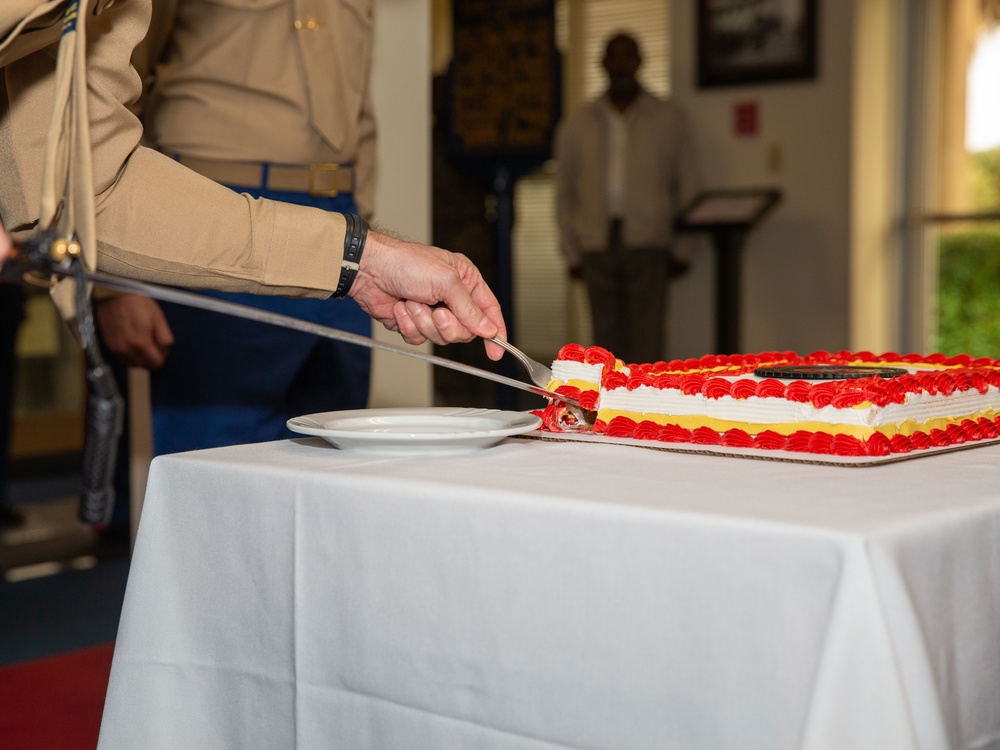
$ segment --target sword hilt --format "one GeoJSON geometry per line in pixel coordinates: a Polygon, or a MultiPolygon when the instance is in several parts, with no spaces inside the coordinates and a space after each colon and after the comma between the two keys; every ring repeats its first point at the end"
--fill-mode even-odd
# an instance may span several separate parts
{"type": "Polygon", "coordinates": [[[36,234],[23,242],[14,244],[14,252],[4,263],[0,273],[0,280],[17,282],[26,281],[33,282],[54,273],[65,275],[69,273],[73,258],[81,256],[81,247],[78,241],[61,236],[52,231],[44,231],[36,234]]]}
{"type": "Polygon", "coordinates": [[[48,283],[49,276],[72,277],[76,282],[75,312],[76,316],[76,332],[87,362],[88,391],[86,409],[86,434],[84,448],[80,502],[78,513],[80,520],[93,525],[103,526],[109,523],[114,506],[114,475],[118,442],[123,426],[124,401],[120,395],[113,376],[99,349],[92,310],[87,292],[88,285],[79,242],[49,230],[38,233],[21,243],[15,245],[14,252],[0,271],[0,280],[11,282],[48,283]]]}

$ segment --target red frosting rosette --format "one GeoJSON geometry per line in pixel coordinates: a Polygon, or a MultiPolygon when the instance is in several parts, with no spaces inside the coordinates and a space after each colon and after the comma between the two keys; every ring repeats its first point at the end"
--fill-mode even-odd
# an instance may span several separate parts
{"type": "Polygon", "coordinates": [[[822,408],[831,405],[836,397],[840,394],[840,381],[825,381],[813,386],[810,396],[810,400],[813,406],[817,408],[822,408]]]}
{"type": "Polygon", "coordinates": [[[671,389],[679,389],[682,376],[675,374],[666,373],[655,375],[653,383],[654,387],[660,390],[671,389]]]}
{"type": "Polygon", "coordinates": [[[857,390],[847,390],[836,394],[830,403],[837,408],[852,408],[871,401],[872,397],[868,391],[863,389],[857,390]]]}
{"type": "Polygon", "coordinates": [[[768,378],[758,382],[756,390],[756,396],[764,398],[783,398],[785,394],[785,385],[779,380],[772,378],[768,378]]]}
{"type": "Polygon", "coordinates": [[[684,443],[690,442],[691,438],[691,431],[688,429],[676,424],[666,424],[660,427],[658,438],[661,442],[684,443]]]}
{"type": "Polygon", "coordinates": [[[731,428],[722,434],[721,444],[728,447],[751,448],[754,446],[754,440],[746,431],[738,428],[731,428]]]}
{"type": "Polygon", "coordinates": [[[807,452],[821,455],[827,455],[833,453],[833,443],[834,437],[829,433],[822,431],[817,431],[810,435],[806,444],[806,448],[807,452]]]}
{"type": "Polygon", "coordinates": [[[804,430],[798,430],[789,435],[785,444],[785,449],[794,452],[808,452],[810,441],[812,437],[812,433],[804,430]]]}
{"type": "Polygon", "coordinates": [[[649,420],[643,420],[637,424],[633,434],[636,439],[655,440],[659,439],[660,426],[649,420]]]}
{"type": "Polygon", "coordinates": [[[775,431],[771,430],[765,430],[758,433],[754,436],[754,447],[771,450],[777,450],[784,449],[787,441],[786,437],[775,431]]]}
{"type": "Polygon", "coordinates": [[[980,440],[984,438],[981,426],[976,422],[971,419],[966,419],[961,422],[961,426],[968,439],[973,440],[980,440]]]}
{"type": "Polygon", "coordinates": [[[716,377],[712,377],[705,381],[701,391],[707,398],[718,399],[731,394],[732,386],[732,382],[724,378],[716,377]]]}
{"type": "Polygon", "coordinates": [[[831,445],[831,451],[834,455],[843,456],[861,456],[867,453],[865,444],[858,438],[854,436],[845,434],[838,434],[833,437],[831,445]]]}
{"type": "Polygon", "coordinates": [[[581,391],[578,402],[582,408],[588,411],[596,411],[598,407],[599,396],[599,392],[595,390],[581,391]]]}
{"type": "Polygon", "coordinates": [[[609,350],[596,346],[586,347],[584,354],[584,362],[588,364],[601,364],[605,366],[613,366],[616,360],[615,356],[609,350]]]}
{"type": "Polygon", "coordinates": [[[566,397],[578,401],[582,391],[577,387],[565,384],[558,386],[555,390],[555,392],[566,397]]]}
{"type": "Polygon", "coordinates": [[[693,430],[691,434],[691,442],[695,444],[704,445],[718,445],[721,441],[721,435],[716,431],[704,425],[693,430]]]}
{"type": "Polygon", "coordinates": [[[910,437],[900,434],[895,434],[890,439],[891,448],[893,453],[906,453],[910,452],[915,448],[910,437]]]}
{"type": "Polygon", "coordinates": [[[944,447],[951,444],[951,439],[948,433],[943,430],[934,427],[929,434],[930,444],[934,447],[944,447]]]}
{"type": "Polygon", "coordinates": [[[787,385],[785,389],[785,398],[790,401],[800,403],[804,403],[809,401],[812,387],[808,382],[801,380],[795,380],[787,385]]]}
{"type": "Polygon", "coordinates": [[[603,388],[607,390],[612,390],[626,386],[628,381],[628,376],[619,371],[613,371],[605,374],[602,381],[603,388]]]}
{"type": "Polygon", "coordinates": [[[865,451],[868,455],[880,457],[888,455],[892,452],[892,445],[890,440],[883,433],[875,432],[865,442],[865,451]]]}
{"type": "Polygon", "coordinates": [[[632,391],[642,386],[652,386],[654,382],[654,378],[646,372],[642,372],[638,373],[634,373],[629,376],[626,383],[626,387],[628,391],[632,391]]]}
{"type": "Polygon", "coordinates": [[[559,351],[556,358],[557,360],[568,361],[584,362],[585,348],[578,344],[573,343],[563,346],[559,351]]]}
{"type": "Polygon", "coordinates": [[[730,391],[733,398],[744,400],[757,395],[757,385],[755,381],[744,378],[734,381],[730,391]]]}
{"type": "Polygon", "coordinates": [[[613,418],[607,426],[606,435],[613,437],[631,437],[634,433],[637,426],[635,421],[625,416],[620,415],[613,418]]]}
{"type": "Polygon", "coordinates": [[[994,422],[985,417],[982,417],[976,421],[985,439],[991,439],[997,437],[1000,432],[1000,427],[994,422]]]}
{"type": "Polygon", "coordinates": [[[680,385],[681,392],[689,396],[701,393],[706,380],[705,376],[699,373],[695,373],[682,378],[680,385]]]}

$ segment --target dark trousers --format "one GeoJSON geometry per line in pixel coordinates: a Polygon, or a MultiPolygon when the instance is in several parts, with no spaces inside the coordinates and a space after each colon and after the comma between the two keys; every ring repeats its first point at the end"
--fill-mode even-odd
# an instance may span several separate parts
{"type": "MultiPolygon", "coordinates": [[[[154,453],[159,454],[295,437],[284,425],[288,418],[318,412],[366,408],[369,392],[371,357],[368,349],[264,324],[178,305],[162,304],[176,341],[163,368],[151,374],[154,453]]],[[[217,297],[370,337],[372,321],[353,300],[292,299],[283,297],[209,293],[217,297]]],[[[250,195],[347,213],[358,211],[351,194],[328,198],[300,194],[239,188],[250,195]]]]}
{"type": "Polygon", "coordinates": [[[16,284],[5,283],[0,285],[0,503],[6,501],[8,475],[10,440],[13,423],[13,405],[17,364],[16,343],[19,327],[24,315],[25,293],[24,288],[16,284]]]}
{"type": "Polygon", "coordinates": [[[594,334],[594,343],[607,349],[627,363],[653,363],[665,358],[665,322],[670,252],[668,248],[647,248],[627,247],[621,241],[621,222],[613,222],[609,230],[608,248],[603,252],[584,253],[582,257],[582,270],[589,294],[594,334]]]}

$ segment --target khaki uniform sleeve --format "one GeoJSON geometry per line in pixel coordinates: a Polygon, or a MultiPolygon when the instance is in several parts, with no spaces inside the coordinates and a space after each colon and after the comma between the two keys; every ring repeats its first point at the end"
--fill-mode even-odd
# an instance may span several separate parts
{"type": "MultiPolygon", "coordinates": [[[[88,85],[97,218],[98,268],[135,279],[208,289],[327,298],[337,287],[346,226],[343,217],[319,210],[248,199],[193,173],[168,158],[140,146],[141,124],[129,110],[140,95],[140,79],[128,60],[145,34],[150,15],[149,0],[120,0],[88,23],[88,85]]],[[[54,49],[48,48],[9,65],[3,71],[6,112],[0,123],[0,213],[15,237],[32,231],[38,218],[45,131],[53,95],[54,49]]]]}

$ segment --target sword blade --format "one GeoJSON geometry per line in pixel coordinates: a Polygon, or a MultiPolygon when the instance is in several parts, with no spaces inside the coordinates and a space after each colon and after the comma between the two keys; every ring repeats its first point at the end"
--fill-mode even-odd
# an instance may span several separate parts
{"type": "Polygon", "coordinates": [[[123,278],[96,271],[86,273],[86,278],[93,284],[115,291],[145,295],[152,298],[308,333],[321,337],[406,356],[528,392],[575,406],[579,406],[576,400],[546,389],[479,368],[427,353],[288,316],[182,290],[123,278]]]}

